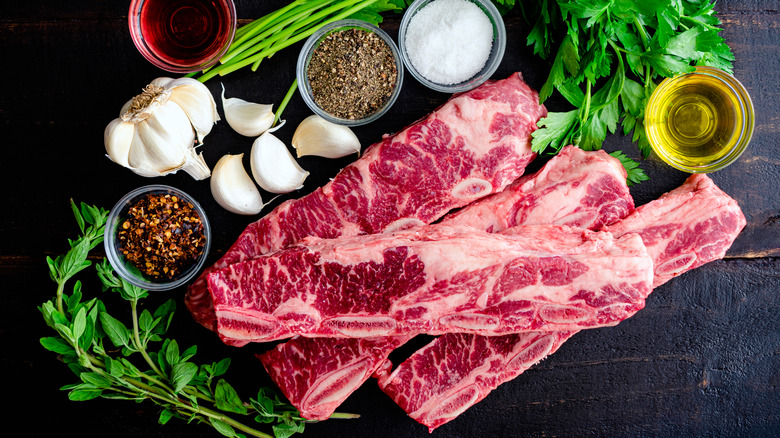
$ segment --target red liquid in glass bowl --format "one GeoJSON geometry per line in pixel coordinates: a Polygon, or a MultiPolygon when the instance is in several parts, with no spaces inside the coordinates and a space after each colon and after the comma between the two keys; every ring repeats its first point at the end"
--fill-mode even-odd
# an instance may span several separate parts
{"type": "Polygon", "coordinates": [[[236,18],[235,7],[232,0],[133,0],[130,7],[129,24],[132,38],[139,51],[151,62],[158,67],[171,72],[190,72],[204,69],[216,63],[226,51],[234,36],[236,27],[236,18]]]}

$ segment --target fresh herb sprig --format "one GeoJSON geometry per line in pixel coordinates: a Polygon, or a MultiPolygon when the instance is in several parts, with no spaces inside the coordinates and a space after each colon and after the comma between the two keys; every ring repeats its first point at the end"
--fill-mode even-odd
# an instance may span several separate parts
{"type": "MultiPolygon", "coordinates": [[[[526,40],[536,54],[545,59],[553,55],[551,70],[539,93],[542,103],[556,91],[576,109],[563,112],[551,112],[537,124],[541,127],[533,135],[532,147],[537,153],[555,154],[568,144],[575,144],[585,150],[599,150],[608,133],[615,133],[620,125],[625,135],[631,135],[644,159],[651,151],[644,128],[644,111],[649,97],[661,79],[695,70],[693,65],[708,65],[731,72],[734,55],[719,33],[720,20],[716,17],[713,0],[539,0],[533,4],[524,6],[523,13],[534,24],[526,40]]],[[[627,170],[635,175],[635,182],[647,178],[632,160],[623,154],[621,161],[630,166],[627,170]]]]}
{"type": "MultiPolygon", "coordinates": [[[[75,275],[93,264],[88,258],[89,252],[102,242],[108,211],[82,203],[80,207],[70,201],[80,234],[76,240],[69,240],[70,248],[66,254],[47,260],[51,278],[57,285],[56,296],[39,307],[45,321],[58,335],[40,339],[43,347],[58,354],[60,359],[78,376],[80,382],[62,387],[68,394],[69,400],[80,401],[101,398],[154,402],[162,408],[158,422],[165,424],[173,417],[208,424],[225,437],[251,436],[269,438],[273,436],[234,420],[232,416],[248,416],[263,424],[269,424],[275,438],[284,438],[303,431],[306,422],[294,407],[283,401],[268,388],[261,388],[256,397],[244,402],[232,386],[223,378],[230,364],[229,358],[208,364],[197,365],[192,360],[198,350],[195,345],[182,349],[176,340],[164,337],[171,324],[176,306],[172,299],[151,311],[147,309],[141,310],[140,302],[149,292],[137,287],[116,276],[110,264],[104,259],[95,265],[103,290],[116,293],[129,303],[132,318],[129,326],[110,314],[102,300],[84,298],[81,280],[74,281],[70,294],[65,293],[67,284],[75,275]]],[[[330,418],[357,418],[352,414],[336,413],[330,418]]]]}

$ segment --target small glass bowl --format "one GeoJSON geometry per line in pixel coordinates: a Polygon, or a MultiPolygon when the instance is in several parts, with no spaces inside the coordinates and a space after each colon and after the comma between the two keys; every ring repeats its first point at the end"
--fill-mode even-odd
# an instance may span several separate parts
{"type": "Polygon", "coordinates": [[[380,28],[362,20],[344,19],[324,26],[307,39],[299,55],[296,68],[297,83],[300,94],[307,105],[314,113],[333,123],[348,126],[357,126],[369,123],[379,118],[389,110],[397,99],[400,93],[403,80],[403,66],[397,46],[389,35],[380,28]],[[314,100],[311,85],[308,79],[308,68],[313,52],[317,49],[324,38],[333,33],[355,28],[376,34],[387,44],[391,51],[395,62],[397,74],[395,86],[391,95],[382,107],[373,113],[361,119],[348,119],[335,116],[322,109],[314,100]]]}
{"type": "Polygon", "coordinates": [[[148,185],[133,190],[120,199],[112,209],[107,218],[104,235],[104,245],[107,258],[118,275],[130,283],[141,288],[152,291],[160,291],[169,290],[183,285],[194,277],[204,265],[211,245],[211,228],[204,210],[193,198],[181,190],[165,185],[148,185]],[[200,217],[205,237],[205,244],[201,253],[188,268],[172,279],[156,278],[147,276],[134,267],[122,254],[117,236],[119,229],[130,207],[149,194],[166,194],[175,195],[180,199],[190,203],[200,217]]]}
{"type": "Polygon", "coordinates": [[[420,73],[411,62],[406,45],[406,39],[407,29],[413,17],[424,7],[435,0],[416,0],[408,6],[403,16],[399,29],[399,46],[402,59],[407,69],[420,83],[433,90],[446,93],[456,93],[468,91],[484,83],[495,73],[503,58],[507,41],[505,26],[500,13],[490,0],[469,0],[478,6],[487,16],[493,27],[493,42],[490,54],[483,69],[478,73],[469,79],[456,84],[442,84],[431,81],[420,73]]]}
{"type": "Polygon", "coordinates": [[[754,109],[751,98],[745,88],[735,77],[720,69],[704,66],[697,66],[694,72],[664,79],[653,92],[648,101],[645,113],[645,128],[651,148],[664,162],[679,170],[690,173],[708,173],[722,169],[737,160],[745,150],[752,137],[754,126],[754,109]],[[677,156],[670,152],[661,133],[669,115],[662,108],[669,104],[669,90],[679,87],[687,87],[697,81],[697,76],[712,84],[716,84],[723,94],[719,98],[728,100],[733,109],[734,126],[726,141],[730,146],[727,150],[720,152],[712,157],[691,157],[677,156]]]}
{"type": "Polygon", "coordinates": [[[237,26],[237,17],[234,0],[216,0],[209,2],[178,3],[167,0],[131,0],[128,16],[130,35],[137,49],[147,60],[157,67],[170,72],[179,73],[189,73],[203,70],[216,64],[227,51],[234,38],[237,26]],[[180,20],[187,21],[188,31],[193,26],[199,25],[200,29],[209,31],[216,26],[217,39],[206,45],[203,40],[179,40],[180,44],[172,43],[178,37],[173,29],[173,22],[177,14],[180,20]],[[211,16],[200,22],[193,22],[194,17],[201,17],[205,15],[211,16]],[[166,22],[172,26],[168,28],[156,27],[166,22]],[[164,53],[167,48],[170,52],[164,53]],[[157,40],[158,44],[153,43],[157,40]]]}

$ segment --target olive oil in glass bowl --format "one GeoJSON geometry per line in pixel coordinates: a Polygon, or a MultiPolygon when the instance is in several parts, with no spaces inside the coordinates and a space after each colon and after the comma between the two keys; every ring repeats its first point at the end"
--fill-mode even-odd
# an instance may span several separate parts
{"type": "Polygon", "coordinates": [[[668,164],[680,170],[692,173],[704,173],[722,169],[736,160],[744,151],[752,136],[754,124],[754,111],[750,97],[739,81],[722,70],[700,66],[694,72],[666,79],[657,87],[650,98],[646,109],[645,126],[650,144],[656,154],[668,164]]]}

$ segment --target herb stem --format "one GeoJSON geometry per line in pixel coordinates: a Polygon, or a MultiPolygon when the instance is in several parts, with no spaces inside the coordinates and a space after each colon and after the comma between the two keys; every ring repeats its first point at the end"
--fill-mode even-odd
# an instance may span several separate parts
{"type": "Polygon", "coordinates": [[[140,342],[139,329],[137,307],[137,299],[131,299],[131,306],[133,326],[133,337],[136,347],[152,370],[159,376],[164,377],[164,375],[159,369],[149,356],[144,345],[140,342]]]}
{"type": "Polygon", "coordinates": [[[297,88],[297,78],[296,78],[287,92],[285,96],[281,102],[275,114],[272,126],[276,125],[280,119],[282,114],[295,92],[297,88]]]}

